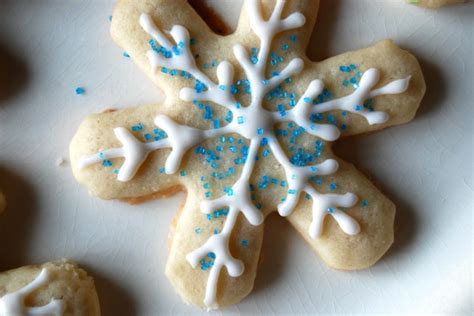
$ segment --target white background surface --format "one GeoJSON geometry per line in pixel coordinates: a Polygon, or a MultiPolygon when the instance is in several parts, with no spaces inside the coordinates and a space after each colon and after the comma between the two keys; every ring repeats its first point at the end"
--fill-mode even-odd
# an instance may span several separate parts
{"type": "MultiPolygon", "coordinates": [[[[363,137],[341,141],[337,151],[341,156],[371,174],[398,207],[395,244],[379,263],[367,270],[347,273],[330,270],[310,250],[284,220],[274,217],[268,220],[264,248],[265,259],[260,269],[253,293],[239,305],[230,308],[221,313],[268,313],[472,312],[473,194],[473,77],[474,3],[433,11],[423,10],[396,0],[323,0],[320,17],[309,54],[318,59],[366,46],[385,38],[394,38],[399,45],[412,51],[419,57],[427,80],[428,90],[416,119],[410,124],[363,137]]],[[[80,122],[86,115],[109,107],[120,108],[158,101],[162,95],[110,39],[108,16],[112,13],[113,1],[50,1],[0,0],[0,84],[8,87],[0,100],[0,184],[8,196],[9,210],[0,217],[0,270],[66,257],[76,260],[95,276],[104,315],[151,315],[198,311],[194,307],[184,306],[163,274],[167,253],[166,240],[169,223],[183,195],[138,206],[131,206],[115,201],[102,201],[90,196],[73,178],[68,163],[58,168],[57,159],[68,156],[68,144],[80,122]],[[79,85],[86,88],[86,96],[76,96],[74,91],[79,85]],[[4,73],[9,69],[14,72],[5,79],[4,73]]],[[[238,2],[214,0],[220,12],[231,12],[226,20],[235,25],[238,2]]]]}

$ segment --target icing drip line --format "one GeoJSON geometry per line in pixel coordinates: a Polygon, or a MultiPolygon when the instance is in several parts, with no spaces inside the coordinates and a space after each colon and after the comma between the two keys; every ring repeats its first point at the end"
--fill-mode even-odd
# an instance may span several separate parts
{"type": "Polygon", "coordinates": [[[287,111],[285,116],[280,112],[272,112],[263,108],[263,98],[287,79],[303,70],[304,62],[299,58],[292,59],[283,70],[269,78],[265,76],[272,41],[276,34],[300,27],[306,22],[302,13],[293,13],[284,19],[281,18],[286,0],[277,0],[274,10],[268,22],[262,18],[260,0],[247,0],[246,5],[252,29],[261,41],[257,62],[251,62],[247,48],[235,44],[233,51],[237,61],[244,71],[250,84],[251,100],[247,106],[241,106],[229,89],[234,80],[234,66],[227,61],[222,61],[217,68],[217,84],[196,66],[195,58],[189,46],[190,38],[188,31],[183,26],[175,25],[170,32],[174,44],[157,28],[149,14],[141,14],[139,22],[143,29],[160,45],[164,52],[154,47],[147,54],[153,73],[160,67],[185,71],[206,87],[202,89],[183,88],[178,95],[182,100],[191,102],[210,101],[226,108],[232,113],[232,119],[227,126],[218,129],[202,130],[179,124],[166,116],[158,115],[153,122],[167,133],[167,138],[147,143],[140,142],[126,129],[119,127],[114,130],[117,138],[122,144],[122,148],[114,148],[92,155],[83,157],[78,161],[80,169],[110,158],[126,158],[116,178],[120,181],[130,181],[151,152],[164,148],[172,148],[165,165],[165,172],[170,175],[177,171],[186,152],[203,141],[230,133],[236,133],[250,141],[250,147],[241,176],[224,197],[202,202],[201,210],[208,214],[217,209],[228,208],[228,214],[221,232],[211,236],[202,246],[188,254],[186,258],[194,268],[202,258],[210,253],[214,253],[215,259],[209,275],[204,303],[210,309],[218,308],[216,297],[218,280],[224,266],[231,277],[240,276],[244,270],[243,263],[231,255],[229,248],[229,240],[239,214],[243,215],[252,226],[260,225],[264,219],[263,215],[250,200],[249,180],[255,165],[255,157],[262,139],[266,138],[274,156],[284,169],[288,184],[287,196],[278,207],[279,215],[289,216],[297,205],[301,193],[306,192],[312,199],[312,222],[309,228],[311,239],[321,235],[325,216],[330,214],[346,234],[353,235],[359,233],[360,228],[357,222],[339,208],[354,206],[358,199],[353,193],[339,194],[321,194],[308,182],[312,176],[334,174],[338,169],[337,161],[330,159],[314,166],[298,167],[292,164],[276,138],[273,125],[281,122],[294,121],[310,134],[334,142],[341,134],[334,125],[312,123],[311,115],[336,110],[348,111],[364,117],[369,124],[382,124],[390,118],[385,112],[370,112],[362,106],[367,99],[386,94],[396,94],[406,91],[410,77],[389,83],[382,88],[374,89],[380,78],[379,70],[370,69],[363,74],[358,88],[350,95],[315,105],[314,101],[323,90],[325,84],[320,80],[312,81],[293,109],[287,111]]]}
{"type": "Polygon", "coordinates": [[[62,316],[66,307],[64,302],[61,300],[52,299],[50,303],[44,306],[36,307],[27,307],[24,305],[24,301],[28,295],[45,285],[50,281],[50,272],[45,268],[43,268],[37,277],[30,283],[16,292],[6,294],[6,295],[0,298],[0,316],[19,316],[24,315],[28,316],[41,315],[49,315],[62,316]]]}

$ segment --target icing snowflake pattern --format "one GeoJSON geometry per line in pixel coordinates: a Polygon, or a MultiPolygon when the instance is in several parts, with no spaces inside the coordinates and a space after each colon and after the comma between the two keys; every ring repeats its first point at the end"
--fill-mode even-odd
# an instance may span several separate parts
{"type": "Polygon", "coordinates": [[[263,106],[265,96],[294,75],[300,73],[304,67],[304,59],[294,58],[279,72],[267,79],[266,74],[272,41],[277,34],[304,26],[305,18],[301,13],[295,12],[282,19],[285,0],[277,0],[273,12],[268,20],[263,20],[259,0],[250,0],[246,2],[252,29],[260,40],[260,48],[257,54],[250,56],[246,48],[238,44],[234,46],[233,52],[249,83],[251,98],[249,104],[241,106],[232,92],[234,77],[234,67],[230,62],[222,61],[217,66],[217,84],[198,68],[189,44],[191,40],[187,29],[178,25],[173,26],[169,33],[174,42],[170,41],[147,14],[141,14],[139,24],[161,47],[154,47],[146,53],[153,71],[175,69],[193,77],[198,84],[195,88],[183,88],[180,92],[180,98],[185,101],[194,102],[205,101],[214,103],[225,108],[233,114],[227,126],[206,130],[202,130],[179,124],[166,116],[158,115],[153,122],[166,133],[167,137],[155,141],[143,143],[124,127],[114,128],[115,135],[124,146],[107,150],[95,155],[82,157],[79,162],[80,169],[111,158],[125,158],[124,162],[117,174],[118,181],[130,181],[151,151],[170,147],[171,152],[166,161],[164,172],[171,175],[178,171],[184,154],[193,147],[206,140],[235,132],[250,141],[248,151],[240,177],[224,195],[214,200],[206,200],[201,203],[202,212],[209,214],[218,209],[229,209],[222,230],[214,234],[199,248],[188,254],[186,258],[193,267],[197,267],[202,260],[212,254],[213,263],[210,267],[204,302],[209,309],[219,308],[216,299],[217,284],[220,272],[224,266],[231,277],[238,277],[244,272],[244,264],[232,256],[229,249],[230,237],[240,212],[251,225],[260,225],[264,219],[262,212],[252,203],[249,182],[256,163],[256,157],[262,141],[267,143],[276,160],[284,168],[288,190],[287,195],[277,207],[280,216],[289,216],[296,206],[302,193],[309,195],[313,201],[312,220],[308,234],[314,239],[321,234],[325,216],[331,215],[345,233],[352,235],[358,234],[360,230],[358,223],[341,209],[354,206],[358,199],[353,193],[337,194],[323,194],[318,192],[309,181],[316,176],[331,175],[339,169],[335,159],[328,159],[319,164],[306,166],[295,166],[289,159],[274,133],[274,125],[283,122],[295,122],[308,133],[327,141],[333,141],[339,138],[340,132],[335,125],[314,123],[310,116],[334,110],[351,112],[364,117],[370,125],[385,123],[389,118],[388,113],[373,111],[361,106],[367,100],[381,95],[402,93],[408,88],[410,77],[394,81],[381,88],[375,89],[380,77],[378,69],[370,69],[362,74],[357,87],[352,94],[320,103],[315,106],[313,101],[323,92],[324,84],[320,79],[312,81],[294,107],[284,112],[267,110],[263,106]]]}

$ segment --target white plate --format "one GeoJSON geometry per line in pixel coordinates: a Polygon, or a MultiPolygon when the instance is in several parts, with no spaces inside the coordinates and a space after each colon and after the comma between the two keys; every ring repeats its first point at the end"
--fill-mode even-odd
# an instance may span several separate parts
{"type": "MultiPolygon", "coordinates": [[[[319,22],[310,52],[313,57],[325,57],[366,46],[389,37],[418,56],[427,79],[428,91],[416,119],[409,124],[355,139],[345,140],[338,146],[341,156],[369,172],[398,207],[396,243],[377,265],[367,270],[349,273],[334,271],[325,266],[283,219],[273,218],[268,221],[264,250],[266,259],[260,269],[253,293],[239,305],[227,309],[224,313],[273,313],[472,312],[472,211],[473,207],[472,158],[474,3],[432,11],[405,4],[402,0],[383,1],[369,0],[325,0],[322,5],[319,22]]],[[[196,308],[183,305],[163,273],[167,255],[166,238],[170,221],[183,195],[138,206],[132,206],[114,201],[102,201],[90,196],[73,178],[68,164],[57,166],[58,158],[68,158],[68,143],[85,115],[110,107],[121,108],[159,101],[163,95],[109,38],[109,19],[114,1],[2,1],[0,5],[0,66],[14,69],[11,81],[14,85],[7,99],[0,102],[0,184],[8,195],[9,210],[0,219],[0,270],[65,257],[75,259],[95,275],[104,315],[152,315],[181,312],[196,312],[196,308]],[[80,85],[86,89],[85,96],[77,96],[74,89],[80,85]]],[[[239,2],[214,0],[221,12],[227,13],[232,24],[236,23],[239,2]]]]}

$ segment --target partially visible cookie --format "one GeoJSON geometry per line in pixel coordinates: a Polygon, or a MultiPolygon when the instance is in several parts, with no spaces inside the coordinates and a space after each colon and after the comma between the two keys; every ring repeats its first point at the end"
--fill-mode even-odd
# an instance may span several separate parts
{"type": "Polygon", "coordinates": [[[57,315],[96,316],[100,315],[100,308],[93,278],[88,275],[85,271],[79,268],[76,264],[66,260],[48,263],[40,265],[27,266],[12,270],[0,273],[0,316],[19,315],[57,315]]]}
{"type": "Polygon", "coordinates": [[[427,8],[435,8],[433,9],[439,8],[446,5],[463,3],[466,1],[464,0],[407,0],[407,2],[413,4],[427,8]]]}

